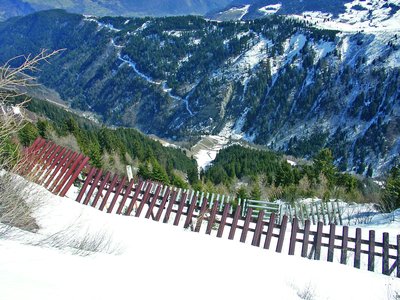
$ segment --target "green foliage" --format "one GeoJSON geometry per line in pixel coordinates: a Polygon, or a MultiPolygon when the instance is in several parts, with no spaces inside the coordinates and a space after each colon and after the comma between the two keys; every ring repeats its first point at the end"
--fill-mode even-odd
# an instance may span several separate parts
{"type": "Polygon", "coordinates": [[[20,141],[23,146],[26,147],[32,144],[36,139],[39,135],[39,132],[37,127],[31,123],[28,122],[19,130],[18,135],[20,141]]]}
{"type": "Polygon", "coordinates": [[[380,208],[383,212],[391,212],[399,208],[400,208],[400,166],[398,165],[392,168],[386,181],[385,187],[382,191],[381,201],[380,208]]]}
{"type": "Polygon", "coordinates": [[[261,191],[260,187],[258,183],[254,183],[254,184],[251,191],[250,196],[251,199],[256,200],[260,200],[261,198],[261,191]]]}
{"type": "Polygon", "coordinates": [[[243,186],[239,188],[236,193],[236,197],[239,199],[245,200],[243,199],[249,199],[249,196],[247,190],[244,186],[243,186]]]}
{"type": "Polygon", "coordinates": [[[280,166],[280,156],[270,151],[265,151],[250,149],[235,145],[224,149],[219,152],[211,167],[207,169],[204,175],[204,180],[209,180],[215,184],[223,183],[228,184],[235,178],[241,179],[247,176],[262,174],[267,174],[272,177],[275,177],[275,174],[280,166]]]}
{"type": "Polygon", "coordinates": [[[18,144],[11,139],[12,138],[6,137],[0,144],[1,149],[0,154],[0,165],[8,169],[12,169],[18,162],[21,156],[20,148],[18,144]]]}
{"type": "Polygon", "coordinates": [[[174,181],[183,186],[185,185],[179,177],[171,171],[175,169],[187,174],[190,183],[195,184],[198,180],[197,165],[195,160],[188,158],[182,150],[169,147],[163,147],[160,143],[149,138],[134,129],[124,128],[112,129],[102,126],[102,127],[86,119],[79,117],[56,106],[47,102],[33,99],[26,105],[28,109],[50,120],[39,120],[35,127],[31,124],[22,134],[25,140],[32,140],[32,134],[27,134],[33,131],[42,136],[46,137],[50,136],[49,131],[54,130],[57,135],[64,136],[71,134],[76,138],[80,149],[84,154],[90,157],[91,164],[100,168],[104,166],[103,158],[102,157],[105,152],[110,153],[116,153],[120,158],[123,163],[127,163],[126,158],[126,154],[142,163],[139,167],[139,173],[143,178],[156,180],[168,184],[172,181],[174,181]],[[146,162],[151,162],[148,167],[146,162]]]}

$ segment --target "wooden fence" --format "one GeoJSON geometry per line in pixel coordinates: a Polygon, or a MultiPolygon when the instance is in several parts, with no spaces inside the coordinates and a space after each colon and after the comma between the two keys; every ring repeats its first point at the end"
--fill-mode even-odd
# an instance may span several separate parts
{"type": "Polygon", "coordinates": [[[34,182],[42,185],[55,194],[62,196],[65,196],[68,191],[79,175],[88,164],[89,158],[81,154],[79,154],[68,149],[57,145],[53,142],[38,138],[29,148],[25,149],[24,156],[17,167],[17,172],[21,175],[27,177],[34,182]]]}
{"type": "Polygon", "coordinates": [[[281,211],[281,215],[288,215],[291,219],[295,217],[298,219],[302,226],[304,226],[306,220],[310,220],[314,226],[320,221],[325,225],[328,225],[333,223],[337,225],[343,225],[342,215],[342,211],[339,205],[339,201],[323,201],[319,200],[317,201],[312,201],[309,203],[295,203],[294,205],[286,204],[282,205],[280,209],[281,211]]]}
{"type": "Polygon", "coordinates": [[[342,264],[351,264],[356,268],[364,267],[370,271],[377,271],[387,275],[393,275],[400,278],[400,235],[397,234],[395,243],[390,243],[389,234],[384,232],[380,239],[373,230],[369,231],[367,237],[363,237],[361,228],[354,229],[344,226],[339,228],[333,223],[325,227],[322,221],[318,221],[316,226],[312,225],[310,220],[305,220],[302,229],[297,218],[292,218],[292,223],[288,225],[289,217],[285,214],[278,220],[277,213],[272,213],[265,219],[265,209],[259,210],[255,218],[253,214],[253,208],[249,206],[244,210],[242,206],[247,204],[239,202],[235,205],[222,196],[214,197],[207,194],[165,186],[156,182],[127,180],[112,174],[87,165],[87,159],[82,156],[78,159],[78,154],[66,153],[67,149],[55,151],[58,146],[38,140],[25,154],[31,158],[21,170],[36,178],[37,182],[50,186],[53,192],[64,195],[76,179],[81,185],[76,201],[106,212],[138,217],[142,216],[166,223],[172,222],[176,226],[182,226],[195,232],[201,232],[239,241],[243,243],[249,242],[254,246],[272,249],[279,253],[287,251],[289,255],[299,255],[310,259],[336,261],[342,264]],[[82,180],[77,179],[80,172],[84,175],[82,180]],[[329,228],[328,232],[323,231],[329,228]]]}

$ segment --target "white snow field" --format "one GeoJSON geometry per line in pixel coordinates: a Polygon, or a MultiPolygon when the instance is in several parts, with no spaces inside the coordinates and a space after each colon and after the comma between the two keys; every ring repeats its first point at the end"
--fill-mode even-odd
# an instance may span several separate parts
{"type": "Polygon", "coordinates": [[[41,228],[37,234],[15,230],[0,239],[0,299],[86,299],[277,299],[353,299],[392,300],[400,293],[400,279],[333,263],[310,260],[266,250],[238,242],[190,232],[174,226],[140,218],[112,215],[80,204],[68,198],[60,198],[34,184],[26,185],[35,192],[27,199],[41,203],[35,213],[41,228]],[[108,253],[97,253],[87,256],[78,255],[70,248],[55,249],[42,242],[40,246],[33,246],[39,242],[61,234],[65,236],[96,236],[100,233],[107,235],[112,240],[108,253]]]}

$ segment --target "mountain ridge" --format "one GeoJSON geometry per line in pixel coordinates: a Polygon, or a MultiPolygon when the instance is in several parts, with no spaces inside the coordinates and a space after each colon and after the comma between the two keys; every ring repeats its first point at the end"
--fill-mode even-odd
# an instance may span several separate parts
{"type": "Polygon", "coordinates": [[[68,48],[62,55],[43,67],[40,79],[44,85],[55,90],[74,107],[98,113],[108,124],[136,127],[146,133],[177,140],[212,134],[221,135],[231,139],[243,139],[294,155],[310,157],[326,145],[333,150],[337,164],[341,170],[348,170],[362,174],[370,164],[378,174],[388,169],[400,150],[399,136],[400,112],[398,99],[400,94],[399,58],[400,40],[394,33],[388,34],[376,32],[343,32],[313,28],[304,21],[273,15],[264,19],[245,22],[216,22],[197,17],[143,18],[100,18],[74,15],[59,11],[47,11],[0,24],[1,62],[20,53],[34,53],[42,48],[68,48]],[[12,39],[17,34],[21,39],[12,39]]]}
{"type": "Polygon", "coordinates": [[[211,10],[218,10],[228,4],[231,0],[193,0],[189,1],[183,0],[157,0],[151,1],[137,0],[133,1],[127,0],[112,0],[104,1],[88,0],[84,2],[77,0],[63,1],[23,0],[2,0],[0,3],[0,21],[14,16],[25,15],[37,11],[53,9],[64,9],[70,12],[75,13],[100,16],[105,16],[109,15],[114,16],[163,16],[186,15],[190,14],[199,15],[203,15],[211,10]]]}

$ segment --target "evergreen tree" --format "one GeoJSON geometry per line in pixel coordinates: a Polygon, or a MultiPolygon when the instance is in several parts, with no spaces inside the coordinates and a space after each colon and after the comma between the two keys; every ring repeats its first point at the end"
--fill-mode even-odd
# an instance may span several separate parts
{"type": "Polygon", "coordinates": [[[385,212],[391,212],[399,208],[400,208],[400,165],[396,165],[398,166],[393,167],[390,172],[388,178],[387,178],[385,187],[382,191],[381,205],[380,206],[381,210],[385,212]]]}

